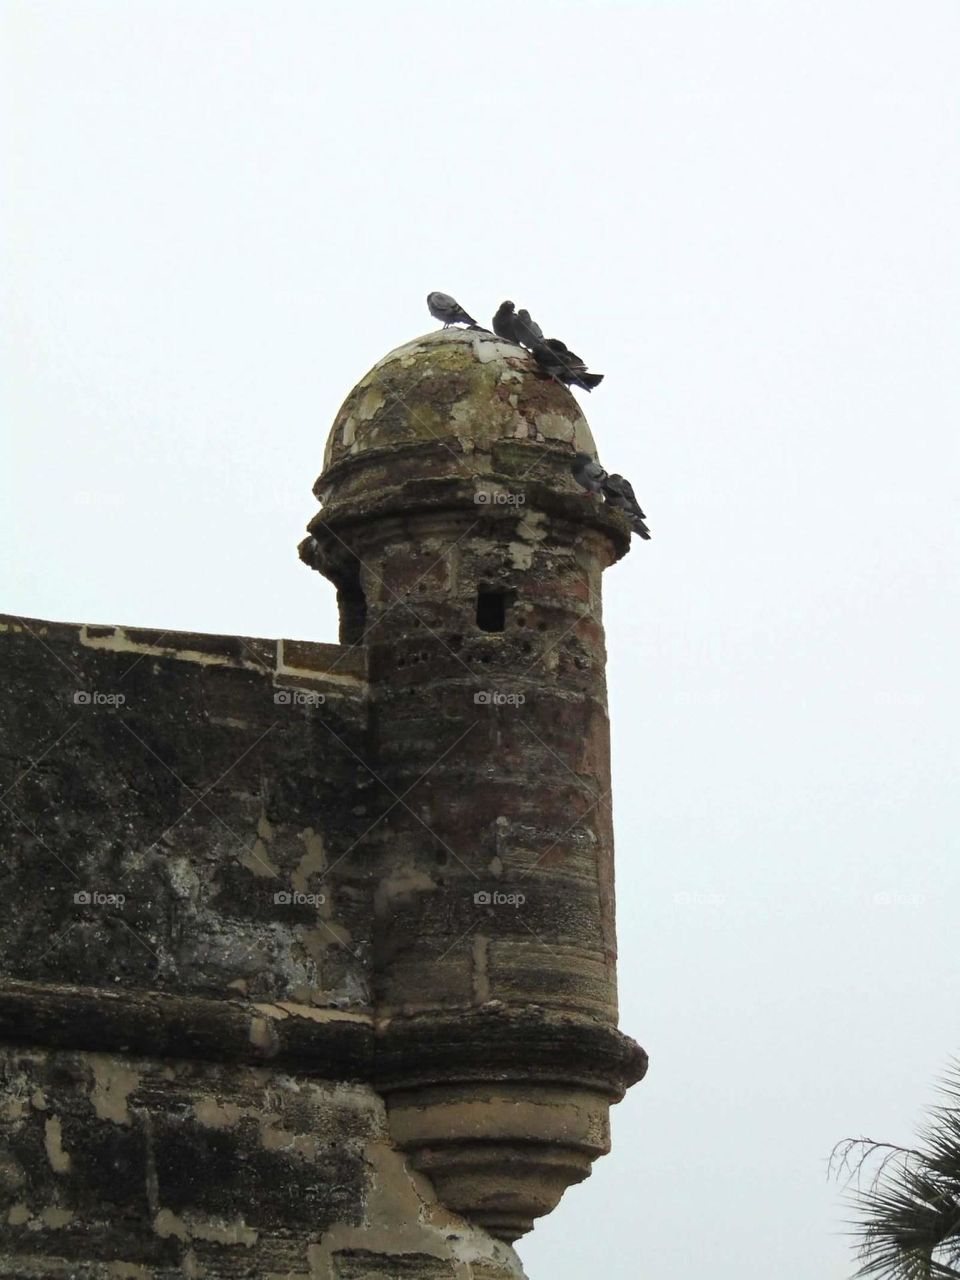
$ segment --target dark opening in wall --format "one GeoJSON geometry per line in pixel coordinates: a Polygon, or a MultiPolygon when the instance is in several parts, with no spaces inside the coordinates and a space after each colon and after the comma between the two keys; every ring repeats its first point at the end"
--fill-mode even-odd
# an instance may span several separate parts
{"type": "Polygon", "coordinates": [[[478,588],[476,618],[477,624],[480,629],[487,632],[502,632],[505,628],[507,606],[510,602],[507,592],[491,588],[482,585],[478,588]]]}
{"type": "Polygon", "coordinates": [[[337,596],[340,622],[339,631],[339,640],[341,644],[352,645],[363,643],[367,613],[365,596],[358,580],[343,583],[338,587],[337,596]]]}

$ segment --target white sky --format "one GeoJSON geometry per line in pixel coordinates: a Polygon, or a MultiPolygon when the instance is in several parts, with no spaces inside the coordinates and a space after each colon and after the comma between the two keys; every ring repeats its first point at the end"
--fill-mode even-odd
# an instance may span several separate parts
{"type": "Polygon", "coordinates": [[[613,1113],[614,1150],[519,1247],[531,1280],[581,1280],[601,1268],[605,1278],[839,1280],[853,1269],[839,1190],[824,1177],[830,1147],[849,1133],[907,1141],[948,1055],[958,1050],[957,507],[960,6],[954,0],[478,5],[353,6],[309,3],[51,0],[3,5],[3,420],[12,455],[0,543],[8,556],[0,608],[53,619],[335,640],[334,591],[295,559],[331,419],[350,386],[389,349],[433,327],[423,301],[429,288],[448,290],[481,319],[511,296],[608,376],[585,404],[604,464],[631,477],[655,535],[605,576],[615,780],[622,1025],[651,1052],[651,1073],[613,1113]]]}

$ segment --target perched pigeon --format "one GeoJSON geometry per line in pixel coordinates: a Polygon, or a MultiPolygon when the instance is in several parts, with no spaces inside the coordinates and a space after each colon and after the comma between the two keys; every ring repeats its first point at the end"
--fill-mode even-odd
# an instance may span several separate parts
{"type": "Polygon", "coordinates": [[[534,359],[541,371],[561,381],[561,375],[566,373],[566,366],[561,354],[546,343],[536,345],[531,349],[534,359]]]}
{"type": "Polygon", "coordinates": [[[615,473],[607,475],[602,487],[606,501],[613,507],[627,511],[633,511],[640,516],[645,516],[640,508],[631,484],[621,475],[615,473]]]}
{"type": "Polygon", "coordinates": [[[643,539],[649,540],[651,535],[644,521],[645,515],[638,503],[633,489],[629,481],[619,474],[609,474],[602,482],[602,490],[607,504],[624,511],[627,516],[634,531],[643,539]]]}
{"type": "Polygon", "coordinates": [[[604,374],[590,374],[583,359],[568,349],[563,342],[557,339],[547,339],[545,345],[549,347],[559,358],[562,370],[558,375],[560,381],[568,385],[573,383],[588,391],[596,387],[603,380],[604,374]]]}
{"type": "Polygon", "coordinates": [[[521,308],[516,314],[516,327],[518,334],[518,338],[521,344],[531,349],[536,346],[543,343],[543,332],[539,325],[532,319],[529,312],[521,308]]]}
{"type": "Polygon", "coordinates": [[[514,312],[514,303],[510,301],[503,301],[494,316],[492,322],[493,332],[500,338],[520,345],[519,327],[516,314],[514,312]]]}
{"type": "Polygon", "coordinates": [[[599,494],[603,487],[603,483],[607,478],[607,474],[603,467],[586,452],[578,452],[571,467],[571,473],[578,483],[592,494],[599,494]]]}
{"type": "Polygon", "coordinates": [[[547,339],[545,343],[537,345],[531,350],[535,360],[541,371],[568,387],[571,383],[590,391],[603,380],[604,375],[587,373],[585,362],[578,356],[567,349],[563,343],[555,339],[547,339]]]}
{"type": "Polygon", "coordinates": [[[442,322],[444,329],[460,322],[474,328],[478,328],[477,322],[465,312],[452,296],[439,291],[433,291],[427,295],[427,304],[431,315],[442,322]]]}

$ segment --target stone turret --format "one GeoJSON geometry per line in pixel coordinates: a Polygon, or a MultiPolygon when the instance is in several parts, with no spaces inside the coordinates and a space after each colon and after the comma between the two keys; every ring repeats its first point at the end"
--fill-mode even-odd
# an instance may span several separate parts
{"type": "Polygon", "coordinates": [[[363,646],[367,655],[370,749],[376,776],[395,802],[363,841],[365,863],[374,879],[374,961],[377,1016],[384,1029],[396,1025],[408,1047],[385,1060],[381,1080],[396,1141],[434,1182],[443,1201],[508,1240],[520,1234],[608,1149],[607,1108],[644,1072],[644,1053],[616,1031],[614,884],[601,573],[630,547],[624,518],[589,497],[570,476],[575,451],[597,451],[578,403],[567,390],[537,374],[527,353],[486,333],[451,329],[420,338],[385,357],[352,391],[334,422],[315,492],[323,504],[300,554],[339,588],[342,642],[363,646]]]}
{"type": "Polygon", "coordinates": [[[600,574],[629,548],[627,522],[574,484],[569,462],[594,444],[574,396],[537,373],[524,351],[477,331],[428,334],[388,355],[354,388],[334,422],[316,492],[322,505],[300,554],[338,589],[339,645],[0,618],[0,666],[8,685],[0,697],[0,892],[9,907],[0,921],[0,1276],[292,1277],[296,1280],[516,1280],[523,1272],[510,1245],[609,1149],[608,1109],[646,1070],[646,1054],[617,1028],[609,752],[600,574]]]}

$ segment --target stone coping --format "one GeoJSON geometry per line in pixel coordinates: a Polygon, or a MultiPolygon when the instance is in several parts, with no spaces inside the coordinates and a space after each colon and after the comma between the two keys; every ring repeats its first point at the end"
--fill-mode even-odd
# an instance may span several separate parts
{"type": "Polygon", "coordinates": [[[365,678],[365,656],[362,648],[300,640],[272,639],[122,626],[57,622],[0,613],[0,636],[22,634],[46,645],[69,644],[79,648],[181,661],[204,666],[224,666],[249,670],[271,677],[282,684],[284,677],[299,680],[325,680],[346,686],[360,686],[365,678]]]}

